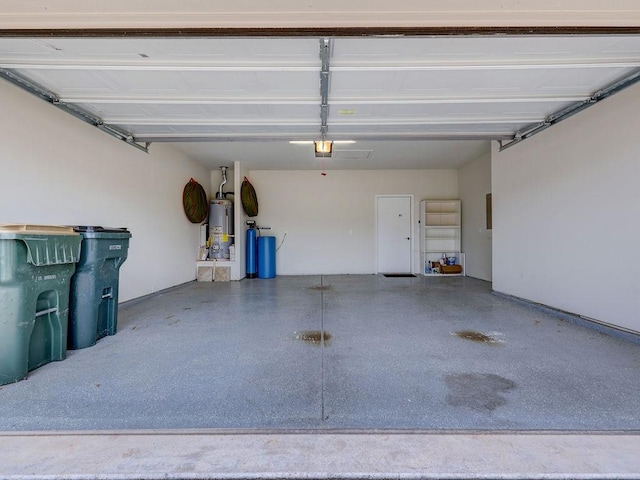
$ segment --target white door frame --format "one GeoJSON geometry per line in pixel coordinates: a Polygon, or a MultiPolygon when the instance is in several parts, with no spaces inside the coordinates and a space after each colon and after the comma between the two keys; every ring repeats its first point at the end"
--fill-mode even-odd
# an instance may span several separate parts
{"type": "Polygon", "coordinates": [[[410,225],[411,223],[410,232],[410,272],[414,274],[414,233],[415,223],[414,194],[382,194],[380,195],[375,195],[375,212],[374,241],[375,247],[374,251],[375,255],[375,273],[379,274],[378,255],[378,199],[381,198],[397,198],[395,197],[409,198],[410,202],[410,225]]]}

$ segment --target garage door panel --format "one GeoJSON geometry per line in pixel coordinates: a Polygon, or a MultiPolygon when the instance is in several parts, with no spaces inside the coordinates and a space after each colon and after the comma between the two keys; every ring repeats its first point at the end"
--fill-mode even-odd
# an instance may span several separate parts
{"type": "Polygon", "coordinates": [[[296,135],[304,134],[309,135],[312,139],[317,133],[317,127],[314,125],[303,125],[292,123],[291,124],[273,125],[193,125],[136,125],[122,124],[117,126],[125,128],[137,135],[151,135],[174,134],[197,135],[230,135],[234,134],[241,135],[257,136],[262,135],[281,135],[285,134],[296,135]]]}
{"type": "Polygon", "coordinates": [[[529,62],[574,62],[583,59],[608,61],[613,59],[620,60],[637,59],[640,52],[640,39],[636,37],[610,36],[585,36],[573,35],[560,37],[554,36],[536,36],[534,41],[531,36],[487,37],[468,37],[394,38],[353,38],[337,39],[335,43],[332,64],[338,66],[356,63],[383,63],[424,65],[425,64],[475,63],[479,64],[529,62]]]}
{"type": "Polygon", "coordinates": [[[294,98],[318,95],[316,72],[275,72],[193,71],[188,72],[147,70],[111,70],[47,69],[16,69],[17,73],[47,87],[61,97],[94,96],[107,95],[134,98],[156,98],[160,96],[176,96],[185,95],[211,97],[262,97],[260,96],[294,98]]]}
{"type": "Polygon", "coordinates": [[[199,104],[194,100],[189,103],[181,104],[127,103],[85,103],[79,104],[82,108],[99,113],[105,120],[116,119],[138,119],[151,118],[155,120],[186,119],[199,120],[236,121],[251,121],[269,119],[289,118],[300,120],[316,120],[318,116],[318,105],[300,104],[274,105],[254,104],[199,104]]]}
{"type": "Polygon", "coordinates": [[[564,108],[577,101],[589,98],[585,97],[575,97],[575,100],[568,102],[534,100],[527,102],[506,101],[480,102],[455,102],[455,100],[431,103],[427,101],[423,103],[418,101],[411,104],[359,104],[351,105],[347,102],[343,105],[336,105],[331,109],[329,118],[330,122],[354,121],[376,119],[403,119],[422,120],[455,119],[480,120],[488,118],[543,118],[547,115],[564,108]]]}
{"type": "Polygon", "coordinates": [[[565,70],[558,68],[524,69],[508,69],[508,74],[501,70],[471,70],[459,69],[443,71],[433,70],[400,72],[394,71],[371,72],[367,71],[333,72],[331,79],[331,95],[340,98],[353,98],[372,97],[381,99],[406,98],[451,98],[488,96],[492,97],[505,96],[524,97],[532,95],[568,94],[589,95],[603,86],[633,72],[635,67],[602,69],[598,68],[572,68],[569,76],[565,70]]]}

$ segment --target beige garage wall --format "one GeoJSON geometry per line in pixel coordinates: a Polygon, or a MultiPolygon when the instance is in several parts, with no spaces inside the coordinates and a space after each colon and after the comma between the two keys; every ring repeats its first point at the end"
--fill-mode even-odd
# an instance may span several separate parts
{"type": "Polygon", "coordinates": [[[422,272],[419,263],[419,250],[418,205],[420,200],[427,198],[458,198],[458,180],[457,169],[437,170],[354,171],[329,170],[326,176],[321,176],[321,171],[250,171],[249,177],[257,192],[259,203],[259,215],[257,219],[259,225],[272,227],[271,231],[264,234],[277,236],[277,246],[281,243],[284,233],[288,232],[285,242],[276,255],[277,274],[371,274],[376,272],[375,195],[414,194],[414,272],[422,272]]]}
{"type": "Polygon", "coordinates": [[[459,185],[462,208],[462,249],[466,256],[465,267],[467,276],[488,281],[492,280],[492,230],[486,229],[486,195],[491,192],[491,154],[486,154],[459,169],[459,185]]]}
{"type": "Polygon", "coordinates": [[[128,259],[121,269],[121,302],[195,279],[195,260],[199,228],[188,221],[182,208],[182,189],[192,176],[210,191],[210,172],[199,164],[187,159],[172,147],[160,144],[152,145],[150,154],[143,153],[109,136],[5,82],[0,82],[0,101],[3,113],[0,117],[0,180],[0,223],[124,226],[129,228],[133,235],[128,259]]]}
{"type": "Polygon", "coordinates": [[[274,3],[255,0],[238,0],[231,2],[206,2],[199,0],[98,0],[85,1],[69,0],[3,0],[0,15],[0,28],[43,28],[162,27],[245,28],[268,27],[337,27],[380,26],[398,27],[451,26],[536,26],[573,25],[594,26],[640,26],[640,4],[635,0],[602,1],[597,0],[454,0],[446,2],[433,0],[359,0],[355,1],[333,0],[280,0],[274,3]]]}
{"type": "Polygon", "coordinates": [[[493,282],[494,290],[521,297],[640,332],[640,256],[636,253],[640,234],[640,142],[640,85],[636,85],[499,154],[494,147],[492,162],[493,184],[493,282]]]}

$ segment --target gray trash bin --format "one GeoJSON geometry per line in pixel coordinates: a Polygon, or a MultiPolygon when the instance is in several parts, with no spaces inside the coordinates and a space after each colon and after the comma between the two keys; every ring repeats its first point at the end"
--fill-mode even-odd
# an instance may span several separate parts
{"type": "Polygon", "coordinates": [[[128,256],[129,240],[132,234],[125,228],[105,228],[98,226],[76,226],[75,231],[82,235],[82,250],[76,271],[71,280],[68,349],[81,349],[94,345],[99,339],[117,333],[117,322],[119,287],[119,269],[128,256]]]}

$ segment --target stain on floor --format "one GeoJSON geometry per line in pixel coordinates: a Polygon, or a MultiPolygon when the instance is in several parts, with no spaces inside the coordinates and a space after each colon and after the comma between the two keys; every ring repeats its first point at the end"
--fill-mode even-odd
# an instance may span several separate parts
{"type": "Polygon", "coordinates": [[[516,387],[515,382],[494,374],[466,373],[464,374],[451,374],[445,376],[445,382],[449,391],[446,397],[447,404],[457,407],[468,407],[475,411],[490,412],[507,403],[507,399],[502,395],[516,387]]]}
{"type": "Polygon", "coordinates": [[[316,286],[308,287],[309,290],[324,291],[330,290],[332,288],[331,285],[326,285],[322,286],[316,286]]]}
{"type": "Polygon", "coordinates": [[[325,331],[298,331],[294,333],[294,338],[302,341],[308,344],[319,346],[323,343],[326,347],[332,337],[331,334],[325,331]]]}
{"type": "Polygon", "coordinates": [[[478,343],[494,345],[501,343],[501,341],[494,336],[475,331],[469,330],[463,330],[453,333],[458,337],[478,343]]]}

